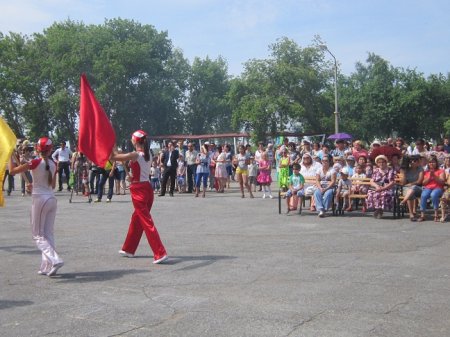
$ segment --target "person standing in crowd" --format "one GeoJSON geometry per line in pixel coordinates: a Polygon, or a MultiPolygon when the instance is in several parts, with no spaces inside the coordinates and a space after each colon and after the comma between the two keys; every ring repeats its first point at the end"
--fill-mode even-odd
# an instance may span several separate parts
{"type": "MultiPolygon", "coordinates": [[[[20,161],[21,165],[22,164],[26,163],[32,160],[34,155],[33,154],[34,149],[33,148],[30,144],[28,140],[24,140],[21,146],[20,161]]],[[[32,176],[31,174],[28,170],[21,174],[21,188],[22,196],[25,196],[26,193],[31,195],[32,183],[32,176]]]]}
{"type": "Polygon", "coordinates": [[[187,193],[192,193],[194,189],[195,176],[196,172],[196,159],[198,152],[196,151],[192,142],[188,142],[188,148],[185,154],[185,158],[187,167],[187,193]]]}
{"type": "Polygon", "coordinates": [[[267,157],[270,163],[272,169],[273,166],[274,168],[275,158],[275,154],[273,149],[273,145],[272,143],[268,143],[266,153],[267,153],[267,157]]]}
{"type": "Polygon", "coordinates": [[[75,151],[72,156],[71,165],[71,171],[74,173],[75,179],[73,188],[77,196],[79,192],[86,196],[90,195],[89,194],[88,174],[88,159],[83,153],[79,151],[75,151]]]}
{"type": "Polygon", "coordinates": [[[186,166],[183,154],[180,153],[179,155],[177,171],[177,189],[179,193],[183,193],[187,190],[185,188],[186,182],[185,178],[186,174],[186,166]]]}
{"type": "Polygon", "coordinates": [[[226,158],[225,163],[227,174],[227,187],[229,190],[231,180],[235,181],[234,180],[233,169],[232,161],[232,157],[231,146],[228,144],[226,144],[225,147],[225,154],[226,158]]]}
{"type": "Polygon", "coordinates": [[[173,197],[175,187],[175,183],[177,170],[179,153],[174,147],[173,141],[168,142],[168,149],[162,155],[161,159],[161,163],[164,169],[161,185],[161,191],[157,196],[164,196],[166,192],[168,181],[170,177],[170,183],[169,196],[173,197]]]}
{"type": "Polygon", "coordinates": [[[151,167],[150,170],[150,176],[152,188],[155,191],[159,192],[160,190],[160,176],[161,174],[158,163],[156,158],[155,157],[152,161],[151,167]]]}
{"type": "MultiPolygon", "coordinates": [[[[259,143],[258,141],[258,147],[256,151],[255,152],[254,157],[256,162],[257,168],[257,177],[259,174],[259,164],[262,159],[262,155],[264,152],[264,144],[261,140],[259,143]]],[[[258,191],[262,191],[262,186],[257,180],[258,190],[258,191]]]]}
{"type": "Polygon", "coordinates": [[[300,157],[301,157],[306,153],[311,153],[309,154],[313,155],[313,149],[311,148],[311,144],[309,140],[305,139],[304,139],[301,144],[300,157]]]}
{"type": "Polygon", "coordinates": [[[250,157],[250,161],[248,167],[248,183],[250,187],[253,192],[256,192],[257,180],[256,182],[258,171],[258,166],[255,159],[252,157],[250,157]]]}
{"type": "Polygon", "coordinates": [[[93,202],[97,203],[102,201],[102,198],[105,185],[108,180],[108,191],[107,198],[106,202],[110,203],[113,195],[114,185],[114,177],[115,161],[108,160],[105,166],[105,167],[100,170],[100,181],[98,185],[97,195],[97,199],[93,202]]]}
{"type": "Polygon", "coordinates": [[[444,148],[444,152],[448,154],[450,154],[450,137],[448,136],[444,138],[443,142],[444,148]]]}
{"type": "MultiPolygon", "coordinates": [[[[125,165],[127,164],[121,161],[116,161],[114,165],[115,167],[114,171],[115,187],[115,194],[119,195],[122,194],[125,195],[126,193],[126,170],[125,165]],[[123,192],[121,193],[121,189],[123,192]]],[[[122,149],[118,147],[118,154],[122,153],[122,149]]]]}
{"type": "Polygon", "coordinates": [[[278,166],[278,177],[279,187],[286,190],[289,186],[289,179],[290,175],[289,174],[290,158],[288,154],[288,150],[284,147],[283,146],[280,153],[281,155],[278,166]]]}
{"type": "Polygon", "coordinates": [[[338,139],[335,143],[336,144],[336,148],[331,151],[331,154],[333,158],[336,157],[345,157],[346,151],[349,149],[347,148],[346,147],[346,141],[342,139],[338,139]]]}
{"type": "Polygon", "coordinates": [[[359,157],[362,155],[366,157],[368,156],[368,151],[363,148],[362,143],[360,140],[355,140],[353,143],[353,145],[352,154],[355,159],[355,161],[358,161],[359,157]]]}
{"type": "Polygon", "coordinates": [[[411,153],[413,155],[424,155],[426,156],[428,151],[426,147],[426,143],[424,139],[417,139],[415,143],[415,146],[411,153]]]}
{"type": "Polygon", "coordinates": [[[89,183],[90,187],[90,194],[97,194],[98,192],[98,186],[100,181],[101,175],[101,168],[98,167],[98,166],[91,162],[90,169],[89,183]]]}
{"type": "Polygon", "coordinates": [[[237,166],[236,173],[237,179],[239,183],[241,194],[242,199],[245,197],[244,190],[244,185],[250,194],[250,198],[254,198],[254,197],[249,184],[248,183],[248,167],[250,160],[250,156],[246,153],[246,149],[243,145],[239,145],[239,153],[235,156],[234,161],[237,166]]]}
{"type": "Polygon", "coordinates": [[[131,181],[130,190],[134,211],[131,219],[127,236],[121,250],[118,251],[120,255],[126,257],[133,257],[138,247],[143,232],[145,232],[149,245],[153,252],[154,264],[158,264],[167,260],[168,256],[165,248],[161,240],[150,213],[154,198],[154,194],[149,180],[150,172],[150,164],[152,160],[147,139],[147,133],[141,130],[133,132],[131,141],[136,151],[120,154],[114,151],[109,159],[119,161],[130,161],[131,175],[131,181]]]}
{"type": "Polygon", "coordinates": [[[215,178],[216,160],[219,154],[216,147],[215,143],[212,143],[208,145],[210,160],[210,164],[209,185],[209,190],[211,191],[214,189],[218,190],[218,183],[215,178]]]}
{"type": "Polygon", "coordinates": [[[9,170],[12,175],[31,170],[33,178],[31,220],[32,234],[38,248],[41,252],[41,264],[37,274],[41,275],[54,276],[57,272],[64,264],[63,260],[55,250],[54,229],[54,223],[56,215],[57,203],[53,190],[55,185],[56,164],[51,160],[50,156],[52,149],[52,142],[47,136],[39,139],[37,147],[40,157],[29,162],[16,166],[11,159],[9,166],[9,170]]]}
{"type": "Polygon", "coordinates": [[[226,159],[226,157],[225,146],[219,145],[217,149],[218,156],[217,156],[216,160],[215,177],[216,181],[218,184],[218,188],[217,192],[220,193],[224,193],[224,190],[226,186],[227,180],[226,159]]]}
{"type": "Polygon", "coordinates": [[[70,187],[68,182],[70,175],[70,161],[72,153],[70,149],[66,147],[66,141],[61,141],[61,147],[54,152],[52,156],[53,160],[57,162],[58,170],[58,179],[59,187],[58,191],[62,191],[63,187],[63,181],[62,176],[64,172],[66,178],[68,187],[67,190],[70,191],[70,187]]]}
{"type": "Polygon", "coordinates": [[[267,153],[263,152],[261,156],[261,158],[259,162],[259,173],[257,179],[258,183],[262,187],[264,191],[263,196],[262,198],[266,198],[266,193],[268,193],[267,197],[268,196],[271,200],[273,197],[270,185],[272,181],[271,176],[271,164],[267,157],[267,153]]]}
{"type": "Polygon", "coordinates": [[[196,168],[196,190],[195,197],[198,197],[200,192],[200,187],[203,182],[203,192],[202,197],[204,198],[206,194],[207,185],[208,181],[208,177],[210,173],[210,164],[211,158],[208,149],[208,145],[205,143],[201,148],[201,152],[197,154],[196,163],[197,167],[196,168]]]}
{"type": "Polygon", "coordinates": [[[289,164],[289,170],[288,179],[291,174],[292,176],[293,168],[293,164],[298,163],[300,162],[301,158],[299,153],[296,148],[296,146],[294,142],[290,142],[289,145],[289,159],[290,157],[289,164]]]}

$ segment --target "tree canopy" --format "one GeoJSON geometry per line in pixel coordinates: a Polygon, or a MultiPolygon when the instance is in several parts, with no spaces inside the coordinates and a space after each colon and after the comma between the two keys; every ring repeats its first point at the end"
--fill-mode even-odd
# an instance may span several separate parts
{"type": "MultiPolygon", "coordinates": [[[[194,134],[249,130],[256,141],[286,130],[303,132],[334,133],[334,65],[325,54],[322,41],[316,37],[309,46],[301,46],[291,39],[283,37],[269,45],[269,56],[264,59],[251,59],[246,62],[242,74],[235,77],[229,75],[226,61],[222,56],[215,59],[197,57],[190,63],[172,43],[167,32],[160,32],[150,25],[143,25],[133,20],[111,19],[100,25],[89,25],[69,20],[55,23],[42,32],[27,36],[15,33],[0,34],[0,115],[5,118],[18,137],[29,136],[32,140],[44,135],[76,142],[79,111],[79,86],[81,73],[86,73],[96,95],[112,122],[119,139],[128,138],[134,129],[141,128],[154,135],[181,133],[194,134]]],[[[339,74],[338,83],[340,130],[369,141],[376,137],[401,136],[409,140],[419,137],[439,139],[450,132],[450,74],[433,74],[427,77],[413,69],[396,68],[377,54],[369,53],[366,61],[355,64],[355,71],[347,76],[339,74]]]]}

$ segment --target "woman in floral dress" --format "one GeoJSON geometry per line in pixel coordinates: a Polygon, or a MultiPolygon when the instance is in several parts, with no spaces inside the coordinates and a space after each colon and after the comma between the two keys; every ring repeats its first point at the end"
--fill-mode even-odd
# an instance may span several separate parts
{"type": "Polygon", "coordinates": [[[394,196],[393,186],[395,185],[395,170],[389,167],[387,157],[383,155],[378,155],[375,160],[375,164],[378,166],[374,169],[371,179],[371,187],[368,192],[366,201],[368,209],[374,209],[374,217],[380,219],[383,214],[383,210],[391,210],[393,206],[394,196]]]}

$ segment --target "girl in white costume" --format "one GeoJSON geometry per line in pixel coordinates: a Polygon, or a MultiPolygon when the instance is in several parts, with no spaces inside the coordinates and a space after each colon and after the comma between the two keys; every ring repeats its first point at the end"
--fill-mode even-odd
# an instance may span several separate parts
{"type": "Polygon", "coordinates": [[[57,201],[54,195],[56,164],[49,158],[52,148],[52,142],[47,136],[39,139],[36,150],[40,153],[40,157],[15,168],[12,159],[10,162],[10,173],[15,174],[31,170],[33,181],[31,219],[32,234],[37,246],[42,251],[42,256],[41,265],[38,274],[52,276],[56,274],[59,268],[63,266],[63,261],[55,250],[54,235],[54,222],[56,214],[57,205],[57,201]]]}

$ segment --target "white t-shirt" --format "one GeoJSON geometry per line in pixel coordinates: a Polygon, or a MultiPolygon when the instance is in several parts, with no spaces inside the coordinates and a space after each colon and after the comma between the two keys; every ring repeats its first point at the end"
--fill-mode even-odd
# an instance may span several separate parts
{"type": "MultiPolygon", "coordinates": [[[[53,186],[48,183],[48,171],[46,167],[45,159],[39,158],[33,160],[29,163],[33,180],[33,187],[32,194],[37,195],[53,195],[53,186]]],[[[56,164],[49,158],[48,163],[49,169],[53,177],[56,171],[56,164]]]]}

